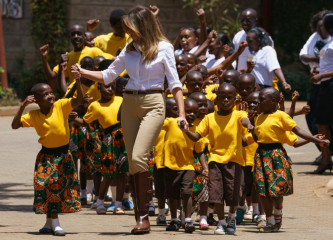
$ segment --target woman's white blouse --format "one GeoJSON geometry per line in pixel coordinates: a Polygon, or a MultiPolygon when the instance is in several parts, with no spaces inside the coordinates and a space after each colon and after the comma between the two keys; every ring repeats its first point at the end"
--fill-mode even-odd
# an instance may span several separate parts
{"type": "MultiPolygon", "coordinates": [[[[326,44],[320,52],[320,66],[319,73],[333,72],[333,38],[331,38],[329,43],[326,44]]],[[[326,78],[322,78],[320,82],[323,82],[332,78],[330,77],[326,78]]]]}
{"type": "Polygon", "coordinates": [[[138,90],[142,91],[149,90],[164,90],[164,79],[167,77],[168,87],[171,91],[176,87],[182,88],[182,85],[179,79],[175,61],[173,45],[164,41],[160,41],[158,45],[158,53],[154,60],[149,63],[145,62],[142,62],[142,53],[137,49],[134,43],[135,51],[126,52],[126,46],[107,70],[102,71],[104,83],[109,84],[115,79],[126,69],[130,78],[124,90],[138,90]]]}

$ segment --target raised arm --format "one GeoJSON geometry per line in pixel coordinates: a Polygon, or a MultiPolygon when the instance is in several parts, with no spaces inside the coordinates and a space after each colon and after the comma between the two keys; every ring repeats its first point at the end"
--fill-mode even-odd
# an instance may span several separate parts
{"type": "Polygon", "coordinates": [[[205,41],[207,37],[206,22],[205,15],[205,11],[203,9],[199,9],[196,14],[197,14],[199,20],[200,26],[199,43],[200,45],[205,41]]]}
{"type": "Polygon", "coordinates": [[[304,139],[319,145],[322,147],[326,147],[328,146],[330,142],[329,140],[321,139],[315,137],[310,134],[297,126],[293,128],[292,131],[293,132],[298,136],[304,139]]]}
{"type": "Polygon", "coordinates": [[[296,103],[300,95],[299,95],[298,91],[294,91],[292,95],[292,99],[291,106],[289,111],[289,115],[292,119],[293,118],[295,113],[296,103]]]}
{"type": "Polygon", "coordinates": [[[47,60],[47,56],[49,52],[49,44],[47,44],[41,47],[40,48],[40,52],[42,57],[42,61],[44,70],[47,80],[50,85],[55,85],[54,83],[56,82],[57,74],[51,69],[47,60]]]}
{"type": "Polygon", "coordinates": [[[27,96],[23,103],[21,105],[18,111],[14,117],[12,123],[12,129],[17,129],[21,127],[22,127],[22,125],[21,118],[24,110],[26,106],[28,106],[30,104],[35,102],[35,98],[34,95],[31,95],[27,96]]]}
{"type": "Polygon", "coordinates": [[[76,98],[72,98],[71,103],[73,108],[78,105],[83,103],[83,92],[81,83],[80,79],[76,79],[76,86],[77,92],[77,96],[76,98]]]}

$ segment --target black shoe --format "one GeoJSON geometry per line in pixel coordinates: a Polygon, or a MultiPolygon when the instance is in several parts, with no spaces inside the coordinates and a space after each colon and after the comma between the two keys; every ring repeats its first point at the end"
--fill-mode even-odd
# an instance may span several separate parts
{"type": "Polygon", "coordinates": [[[188,233],[193,233],[191,232],[195,231],[195,227],[192,222],[187,222],[186,221],[185,225],[184,229],[185,227],[185,232],[188,233]]]}
{"type": "Polygon", "coordinates": [[[207,218],[207,223],[212,226],[217,226],[218,225],[218,221],[214,219],[214,217],[212,213],[211,212],[207,218]]]}
{"type": "Polygon", "coordinates": [[[166,231],[177,231],[179,230],[179,226],[178,221],[171,221],[167,227],[166,226],[166,231]]]}

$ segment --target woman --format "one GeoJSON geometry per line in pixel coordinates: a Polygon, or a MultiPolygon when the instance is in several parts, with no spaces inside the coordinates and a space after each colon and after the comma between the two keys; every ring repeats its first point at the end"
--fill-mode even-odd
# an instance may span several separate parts
{"type": "MultiPolygon", "coordinates": [[[[331,40],[322,48],[320,52],[319,68],[319,74],[315,75],[310,78],[313,83],[320,83],[318,95],[316,116],[315,121],[318,126],[318,130],[319,134],[323,134],[326,139],[330,139],[331,133],[330,128],[333,128],[333,114],[332,110],[333,96],[333,42],[332,38],[333,34],[333,11],[328,11],[324,16],[323,20],[325,29],[331,37],[331,40]]],[[[329,147],[321,147],[322,155],[322,159],[318,168],[314,173],[317,174],[323,174],[327,169],[332,170],[331,153],[329,147]]]]}
{"type": "Polygon", "coordinates": [[[261,28],[255,27],[248,31],[246,39],[247,40],[250,53],[247,57],[248,59],[252,58],[252,61],[255,62],[255,66],[251,73],[255,78],[261,89],[268,87],[272,87],[274,76],[276,75],[278,79],[282,82],[283,89],[286,91],[290,91],[291,87],[286,81],[278,61],[276,53],[273,47],[271,47],[272,43],[270,39],[268,34],[261,28]]]}
{"type": "Polygon", "coordinates": [[[121,120],[124,136],[125,145],[127,152],[129,164],[130,179],[132,186],[133,198],[135,205],[136,227],[132,230],[132,234],[147,233],[151,230],[148,218],[148,204],[152,194],[151,184],[149,184],[150,178],[150,173],[148,170],[148,156],[160,132],[164,121],[165,111],[165,106],[163,94],[165,75],[168,82],[168,87],[172,92],[177,103],[179,114],[178,125],[187,130],[188,124],[185,119],[182,85],[179,80],[176,68],[173,47],[162,33],[158,23],[156,8],[151,7],[152,11],[142,6],[138,6],[129,11],[128,15],[123,16],[122,21],[124,30],[131,35],[132,41],[123,50],[107,70],[101,72],[82,70],[79,65],[72,67],[72,73],[73,77],[77,77],[81,76],[99,82],[107,84],[111,82],[125,69],[126,69],[130,78],[126,86],[123,98],[123,104],[121,112],[121,120]]]}

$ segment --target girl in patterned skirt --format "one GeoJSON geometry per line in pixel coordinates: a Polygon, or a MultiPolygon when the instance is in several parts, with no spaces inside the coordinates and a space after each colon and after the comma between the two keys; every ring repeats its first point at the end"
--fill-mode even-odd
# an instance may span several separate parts
{"type": "Polygon", "coordinates": [[[21,127],[34,127],[37,133],[40,137],[38,142],[42,145],[42,149],[38,154],[36,159],[34,175],[34,210],[36,214],[46,214],[46,222],[43,228],[38,231],[42,234],[53,234],[59,236],[65,235],[64,231],[60,226],[58,217],[58,213],[72,213],[80,210],[81,206],[79,198],[79,185],[75,165],[68,146],[70,133],[69,134],[68,117],[74,107],[81,103],[83,99],[82,88],[79,80],[76,81],[78,91],[77,98],[63,99],[56,101],[50,86],[43,83],[36,84],[31,90],[33,95],[28,96],[23,103],[14,118],[12,124],[12,129],[17,129],[21,127]],[[23,116],[21,116],[26,106],[35,102],[38,104],[40,109],[31,111],[23,116]]]}
{"type": "Polygon", "coordinates": [[[128,172],[128,165],[123,138],[123,135],[120,123],[118,119],[118,113],[122,103],[122,98],[114,95],[115,86],[114,82],[108,85],[99,84],[99,88],[101,93],[101,99],[90,104],[86,113],[82,120],[77,118],[77,124],[87,125],[97,120],[103,129],[104,129],[100,147],[98,143],[95,148],[100,149],[101,154],[99,159],[93,159],[96,160],[100,160],[100,163],[94,164],[95,172],[100,172],[103,177],[99,190],[96,210],[97,214],[106,214],[106,209],[104,206],[104,199],[111,182],[116,180],[117,190],[114,214],[124,214],[122,207],[122,199],[124,194],[125,186],[124,180],[126,172],[128,172]]]}
{"type": "Polygon", "coordinates": [[[313,136],[296,126],[295,122],[287,113],[277,110],[277,105],[280,99],[280,94],[275,88],[265,88],[259,92],[259,110],[261,113],[255,121],[255,129],[252,133],[254,138],[259,144],[255,157],[254,164],[254,182],[257,193],[258,192],[266,214],[267,221],[266,225],[259,232],[270,232],[279,230],[282,223],[282,209],[283,197],[293,193],[293,175],[291,167],[291,161],[282,145],[286,143],[292,146],[297,147],[301,146],[309,142],[313,142],[322,146],[328,146],[329,140],[323,140],[321,135],[313,136]],[[304,139],[303,141],[298,141],[294,133],[304,139]]]}

